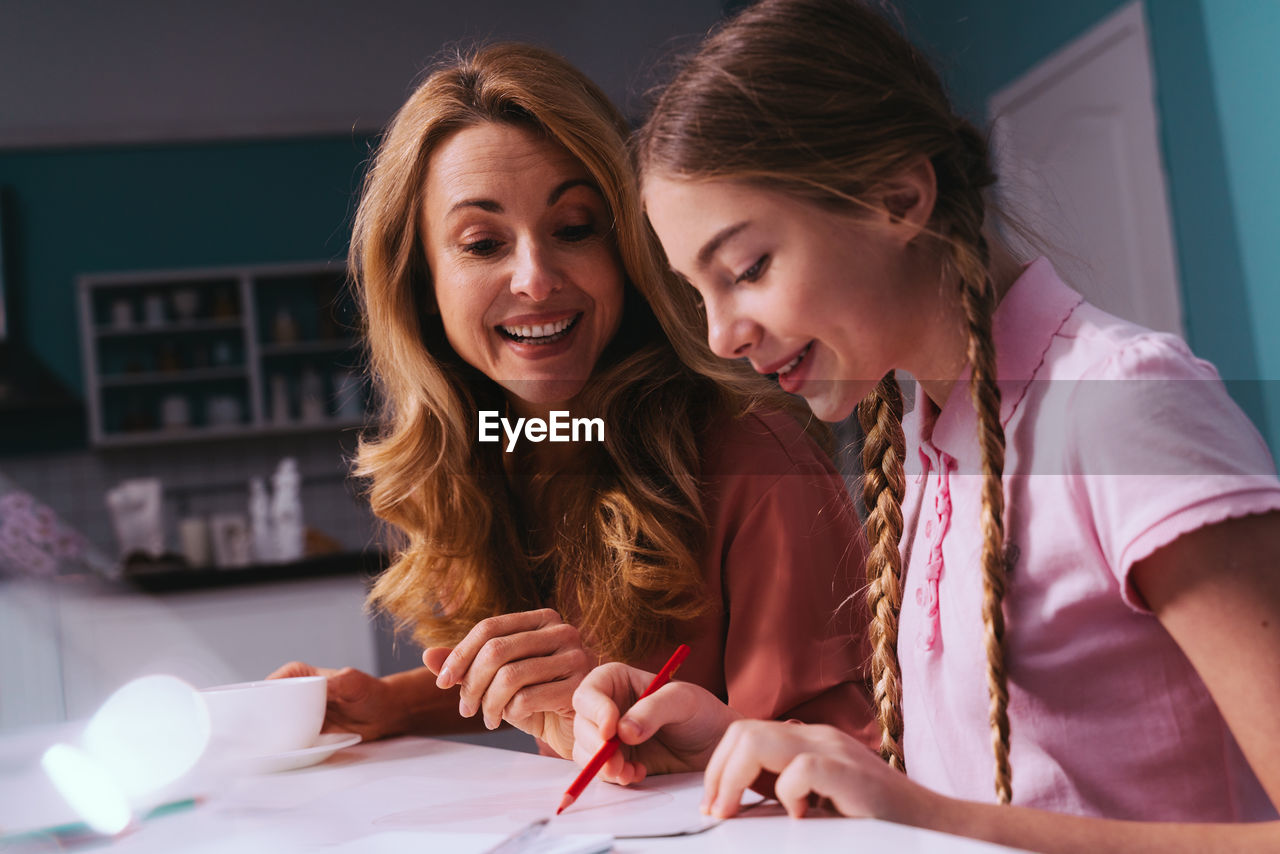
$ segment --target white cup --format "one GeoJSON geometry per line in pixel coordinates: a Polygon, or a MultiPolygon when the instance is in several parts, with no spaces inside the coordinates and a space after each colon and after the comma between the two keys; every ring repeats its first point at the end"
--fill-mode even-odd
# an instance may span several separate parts
{"type": "Polygon", "coordinates": [[[210,725],[210,751],[225,757],[262,757],[307,748],[315,743],[322,727],[326,706],[326,677],[309,676],[238,683],[207,688],[200,692],[209,711],[210,725]]]}

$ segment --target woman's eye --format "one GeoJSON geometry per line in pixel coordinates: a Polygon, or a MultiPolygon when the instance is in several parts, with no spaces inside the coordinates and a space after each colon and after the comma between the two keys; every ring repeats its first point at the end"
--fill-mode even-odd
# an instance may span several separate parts
{"type": "Polygon", "coordinates": [[[757,281],[765,270],[769,260],[768,254],[762,256],[746,270],[741,273],[735,280],[735,284],[742,283],[751,283],[757,281]]]}
{"type": "Polygon", "coordinates": [[[489,255],[496,251],[499,246],[499,242],[496,239],[486,238],[465,243],[462,246],[463,251],[469,254],[480,256],[484,256],[489,255]]]}
{"type": "Polygon", "coordinates": [[[557,237],[568,242],[578,242],[586,239],[595,234],[595,228],[593,224],[588,223],[586,224],[567,226],[563,227],[556,232],[557,237]]]}

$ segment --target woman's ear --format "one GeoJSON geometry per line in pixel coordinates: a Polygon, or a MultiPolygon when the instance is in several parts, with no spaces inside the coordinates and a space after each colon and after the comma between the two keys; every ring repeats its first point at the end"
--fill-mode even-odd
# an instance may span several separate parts
{"type": "Polygon", "coordinates": [[[930,221],[936,201],[937,189],[936,177],[931,161],[927,158],[922,157],[881,186],[879,196],[880,202],[887,214],[889,228],[904,245],[915,239],[930,221]]]}

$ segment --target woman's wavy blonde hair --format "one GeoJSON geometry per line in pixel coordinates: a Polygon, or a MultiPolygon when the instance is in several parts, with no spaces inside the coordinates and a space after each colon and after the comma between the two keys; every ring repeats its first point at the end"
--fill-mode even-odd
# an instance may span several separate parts
{"type": "MultiPolygon", "coordinates": [[[[761,0],[721,27],[698,50],[661,94],[633,146],[642,171],[691,180],[732,179],[786,192],[824,206],[849,211],[867,208],[877,189],[924,157],[931,162],[938,182],[935,209],[927,231],[941,249],[943,279],[958,286],[971,375],[969,389],[978,417],[983,471],[982,508],[985,650],[988,663],[989,718],[995,761],[995,790],[1001,803],[1011,799],[1003,602],[1006,581],[1002,480],[1005,447],[991,327],[996,297],[989,272],[989,248],[983,227],[986,210],[985,189],[994,183],[984,136],[953,111],[940,80],[923,55],[885,18],[858,0],[761,0]]],[[[902,573],[899,545],[902,534],[903,463],[902,394],[891,372],[857,408],[865,434],[863,499],[868,512],[868,606],[872,615],[874,693],[882,728],[881,754],[894,766],[902,769],[901,683],[897,649],[902,573]]]]}
{"type": "Polygon", "coordinates": [[[378,427],[364,434],[356,452],[356,474],[367,479],[371,507],[399,536],[401,547],[370,593],[370,604],[386,610],[423,645],[456,643],[477,621],[492,615],[552,605],[572,614],[590,646],[606,659],[634,660],[710,606],[703,598],[699,560],[707,526],[700,495],[700,444],[710,425],[761,406],[799,413],[795,404],[742,366],[727,364],[708,351],[690,294],[668,285],[669,274],[642,217],[626,147],[627,124],[602,92],[584,75],[556,54],[528,45],[498,44],[458,53],[436,67],[395,115],[371,164],[355,219],[349,267],[363,315],[370,368],[381,400],[378,427]],[[433,152],[453,133],[486,122],[526,127],[561,145],[584,164],[608,204],[626,281],[623,321],[576,405],[605,420],[606,441],[586,449],[573,472],[532,476],[538,519],[524,516],[505,473],[499,444],[477,444],[477,410],[504,408],[500,386],[459,359],[447,342],[432,297],[432,280],[419,230],[423,191],[433,152]],[[540,549],[529,531],[546,530],[540,549]]]}

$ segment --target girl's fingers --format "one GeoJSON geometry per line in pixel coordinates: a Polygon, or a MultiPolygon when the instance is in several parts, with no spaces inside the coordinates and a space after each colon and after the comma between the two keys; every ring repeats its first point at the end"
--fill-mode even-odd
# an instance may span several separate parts
{"type": "Polygon", "coordinates": [[[550,608],[540,610],[500,615],[480,621],[449,654],[438,673],[437,686],[446,689],[458,683],[464,676],[481,650],[492,640],[517,633],[531,631],[561,622],[558,613],[550,608]]]}
{"type": "Polygon", "coordinates": [[[743,794],[766,767],[759,750],[755,748],[753,737],[747,736],[743,741],[743,749],[736,750],[727,757],[721,769],[715,797],[710,802],[709,815],[719,818],[729,818],[738,812],[743,794]]]}
{"type": "Polygon", "coordinates": [[[653,675],[629,666],[618,663],[609,663],[593,668],[578,686],[573,695],[573,705],[577,722],[592,726],[599,735],[599,742],[614,736],[620,715],[620,709],[629,707],[644,689],[653,675]]]}
{"type": "MultiPolygon", "coordinates": [[[[618,663],[609,663],[594,668],[577,687],[573,696],[575,744],[573,750],[573,760],[580,766],[585,766],[608,739],[616,734],[620,715],[619,706],[626,707],[640,694],[653,678],[652,674],[618,663]]],[[[603,765],[599,777],[623,786],[644,780],[647,772],[643,763],[628,760],[620,749],[603,765]]]]}
{"type": "Polygon", "coordinates": [[[780,773],[775,784],[775,796],[790,815],[797,818],[803,817],[808,810],[811,794],[826,796],[830,793],[832,764],[816,753],[803,753],[796,756],[780,773]]]}
{"type": "Polygon", "coordinates": [[[704,794],[701,806],[702,813],[710,814],[713,805],[719,798],[725,767],[731,757],[738,752],[743,732],[752,722],[742,721],[731,724],[713,752],[704,772],[704,794]]]}
{"type": "Polygon", "coordinates": [[[651,738],[663,727],[684,724],[697,720],[700,709],[698,693],[689,691],[690,685],[683,683],[669,683],[651,695],[635,702],[622,716],[618,724],[618,735],[621,742],[630,745],[639,744],[651,738]]]}

